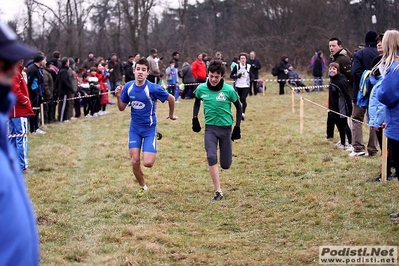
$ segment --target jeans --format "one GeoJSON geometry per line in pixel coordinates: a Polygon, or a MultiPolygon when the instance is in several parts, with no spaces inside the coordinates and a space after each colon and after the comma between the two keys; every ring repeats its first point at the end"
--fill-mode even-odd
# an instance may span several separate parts
{"type": "MultiPolygon", "coordinates": [[[[314,80],[314,86],[322,86],[323,84],[323,79],[320,75],[320,77],[316,77],[315,75],[314,80]]],[[[318,90],[322,91],[325,89],[321,88],[316,88],[313,90],[318,90]]]]}
{"type": "Polygon", "coordinates": [[[20,117],[18,118],[10,118],[8,125],[9,125],[9,133],[10,135],[15,134],[25,134],[24,136],[12,137],[8,139],[9,142],[11,146],[15,148],[17,153],[18,162],[22,170],[28,167],[28,137],[27,139],[28,119],[25,117],[20,117]]]}
{"type": "MultiPolygon", "coordinates": [[[[364,152],[365,148],[363,141],[362,123],[355,121],[356,120],[363,122],[366,111],[366,109],[364,109],[355,104],[353,104],[353,108],[352,117],[354,119],[352,123],[352,144],[355,152],[364,152]]],[[[374,155],[378,153],[377,142],[377,137],[375,131],[369,129],[370,133],[369,134],[369,138],[367,148],[368,152],[370,155],[374,155]]]]}

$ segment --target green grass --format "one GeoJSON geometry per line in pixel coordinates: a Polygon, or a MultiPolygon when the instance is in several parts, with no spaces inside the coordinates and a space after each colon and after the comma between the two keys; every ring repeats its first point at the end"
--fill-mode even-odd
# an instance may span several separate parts
{"type": "MultiPolygon", "coordinates": [[[[398,209],[398,182],[394,181],[384,184],[368,182],[379,174],[381,158],[350,158],[347,152],[332,148],[339,136],[336,131],[335,142],[324,142],[327,111],[305,101],[305,121],[304,134],[299,134],[299,96],[296,96],[296,113],[291,112],[291,95],[278,96],[277,84],[267,83],[266,96],[249,97],[246,119],[242,124],[242,139],[233,143],[233,163],[231,169],[220,171],[225,200],[211,203],[213,187],[209,176],[203,142],[203,131],[198,134],[191,131],[192,100],[184,100],[176,106],[177,121],[166,120],[167,104],[158,104],[159,131],[163,134],[155,167],[144,170],[150,192],[140,199],[135,196],[138,186],[132,173],[127,146],[127,134],[129,123],[129,111],[119,112],[115,106],[108,107],[110,114],[99,118],[82,118],[73,122],[46,126],[47,135],[29,135],[30,166],[36,172],[26,177],[29,191],[36,212],[40,233],[42,265],[318,265],[318,246],[323,245],[398,245],[399,227],[390,223],[388,214],[398,209]]],[[[316,102],[325,105],[327,101],[327,92],[302,94],[316,102]]],[[[200,122],[203,126],[202,108],[200,122]]]]}

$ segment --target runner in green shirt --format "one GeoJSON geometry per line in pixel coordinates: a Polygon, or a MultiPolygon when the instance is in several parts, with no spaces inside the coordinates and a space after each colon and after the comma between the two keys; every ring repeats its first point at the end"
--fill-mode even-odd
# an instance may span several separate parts
{"type": "Polygon", "coordinates": [[[195,101],[193,111],[192,128],[194,132],[201,132],[201,127],[198,118],[201,102],[202,101],[204,105],[205,127],[205,134],[204,138],[205,148],[207,155],[210,175],[216,191],[213,198],[214,201],[223,199],[223,193],[220,184],[219,169],[217,163],[217,146],[219,143],[220,156],[220,164],[223,169],[229,169],[232,162],[232,141],[241,138],[240,129],[240,124],[242,116],[242,109],[238,95],[232,86],[224,83],[225,67],[220,60],[212,60],[208,67],[208,78],[207,82],[198,86],[195,92],[195,101]],[[236,106],[236,122],[233,131],[231,129],[234,122],[231,110],[231,102],[236,106]]]}

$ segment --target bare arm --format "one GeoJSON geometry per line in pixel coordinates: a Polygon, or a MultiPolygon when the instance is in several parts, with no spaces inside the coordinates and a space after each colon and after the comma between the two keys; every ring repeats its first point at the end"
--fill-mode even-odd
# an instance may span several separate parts
{"type": "Polygon", "coordinates": [[[174,116],[175,100],[174,96],[173,96],[170,94],[167,99],[169,106],[169,117],[168,115],[167,119],[176,120],[177,118],[178,117],[174,116]]]}
{"type": "Polygon", "coordinates": [[[117,98],[117,104],[118,108],[120,111],[124,111],[127,105],[127,104],[123,102],[120,99],[120,95],[121,97],[123,87],[122,86],[118,86],[115,90],[115,94],[117,98]]]}

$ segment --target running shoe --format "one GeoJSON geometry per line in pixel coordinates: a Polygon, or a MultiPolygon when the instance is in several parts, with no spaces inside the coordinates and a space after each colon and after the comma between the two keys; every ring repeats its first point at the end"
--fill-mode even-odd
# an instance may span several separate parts
{"type": "Polygon", "coordinates": [[[136,195],[136,196],[140,197],[146,194],[148,190],[144,190],[143,188],[140,188],[136,195]]]}
{"type": "Polygon", "coordinates": [[[212,200],[215,201],[222,200],[223,198],[223,193],[221,192],[216,191],[212,200]]]}

